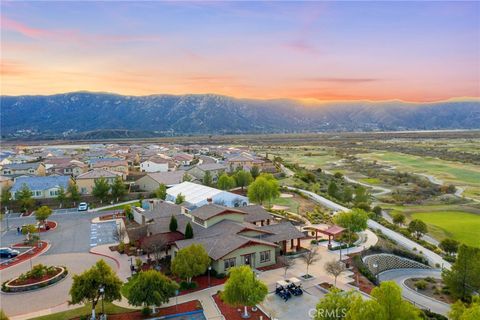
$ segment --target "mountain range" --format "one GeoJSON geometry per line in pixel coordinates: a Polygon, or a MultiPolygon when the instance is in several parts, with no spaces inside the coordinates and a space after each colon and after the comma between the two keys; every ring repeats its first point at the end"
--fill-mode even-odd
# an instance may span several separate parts
{"type": "Polygon", "coordinates": [[[212,94],[129,96],[108,93],[75,92],[70,93],[42,96],[0,96],[2,138],[37,137],[51,137],[80,138],[143,137],[196,134],[290,133],[296,132],[339,131],[378,131],[423,130],[480,129],[480,99],[451,100],[431,103],[411,103],[394,100],[378,102],[362,101],[334,102],[304,102],[297,100],[282,99],[272,100],[240,99],[212,94]]]}

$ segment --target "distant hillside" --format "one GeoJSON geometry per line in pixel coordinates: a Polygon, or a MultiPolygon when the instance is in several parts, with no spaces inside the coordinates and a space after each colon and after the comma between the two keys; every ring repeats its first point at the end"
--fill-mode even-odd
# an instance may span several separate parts
{"type": "Polygon", "coordinates": [[[1,108],[1,129],[3,137],[47,136],[76,138],[145,137],[168,135],[201,134],[264,133],[328,131],[369,131],[459,129],[480,129],[480,101],[476,100],[416,104],[397,101],[375,103],[359,101],[310,104],[306,105],[294,100],[264,100],[238,99],[213,94],[176,96],[170,95],[157,95],[137,97],[103,93],[77,92],[47,96],[0,96],[1,108]]]}

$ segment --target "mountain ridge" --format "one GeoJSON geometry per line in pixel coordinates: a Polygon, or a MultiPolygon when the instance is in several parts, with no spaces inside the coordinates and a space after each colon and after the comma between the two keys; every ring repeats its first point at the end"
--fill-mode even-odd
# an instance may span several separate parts
{"type": "Polygon", "coordinates": [[[359,101],[313,102],[303,103],[297,100],[285,99],[269,99],[265,100],[237,98],[213,94],[193,94],[181,95],[159,94],[144,96],[137,96],[82,91],[51,95],[0,96],[2,111],[0,116],[2,137],[28,136],[33,135],[42,136],[49,135],[67,137],[73,137],[84,132],[118,130],[145,132],[148,135],[217,134],[314,132],[319,131],[390,131],[415,130],[480,129],[480,99],[449,100],[440,102],[424,102],[420,103],[397,101],[385,101],[379,102],[359,101]]]}

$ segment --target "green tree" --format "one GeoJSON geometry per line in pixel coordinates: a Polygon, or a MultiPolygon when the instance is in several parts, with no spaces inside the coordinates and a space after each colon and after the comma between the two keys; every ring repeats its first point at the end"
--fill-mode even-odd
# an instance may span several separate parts
{"type": "Polygon", "coordinates": [[[407,301],[402,299],[400,287],[393,281],[386,281],[381,283],[379,287],[374,288],[371,293],[373,299],[364,301],[355,301],[351,306],[347,314],[346,319],[353,320],[362,320],[366,319],[379,320],[420,320],[420,311],[407,301]]]}
{"type": "Polygon", "coordinates": [[[338,195],[338,187],[336,183],[332,180],[329,184],[328,186],[328,190],[327,191],[330,196],[336,198],[338,195]]]}
{"type": "Polygon", "coordinates": [[[130,304],[136,306],[143,306],[147,307],[151,306],[156,307],[168,302],[170,297],[175,296],[175,292],[179,288],[178,284],[160,272],[155,270],[142,271],[135,277],[131,278],[129,286],[128,295],[127,299],[130,304]]]}
{"type": "Polygon", "coordinates": [[[155,190],[155,196],[159,199],[165,200],[167,195],[167,190],[166,185],[162,183],[162,184],[158,185],[160,186],[155,190]]]}
{"type": "Polygon", "coordinates": [[[408,226],[408,230],[418,239],[420,239],[428,230],[426,223],[421,220],[417,219],[415,219],[410,222],[408,226]]]}
{"type": "Polygon", "coordinates": [[[460,300],[456,302],[452,305],[449,314],[448,312],[449,319],[454,320],[476,320],[480,319],[480,296],[473,296],[471,304],[467,305],[460,300]]]}
{"type": "Polygon", "coordinates": [[[212,186],[213,184],[213,179],[211,174],[210,171],[206,171],[203,178],[203,184],[207,186],[212,186]]]}
{"type": "Polygon", "coordinates": [[[175,203],[175,204],[179,205],[183,203],[184,201],[185,203],[185,196],[180,193],[176,196],[175,203]]]}
{"type": "Polygon", "coordinates": [[[250,201],[262,204],[266,201],[270,201],[276,198],[280,195],[278,181],[270,175],[261,174],[250,186],[249,185],[247,194],[250,201]]]}
{"type": "Polygon", "coordinates": [[[356,291],[352,291],[344,292],[337,288],[333,288],[320,300],[316,307],[316,311],[314,315],[314,320],[339,320],[346,319],[346,316],[353,304],[362,302],[362,298],[356,291]]]}
{"type": "Polygon", "coordinates": [[[117,203],[121,198],[123,198],[127,192],[127,189],[124,183],[123,182],[121,177],[117,177],[111,187],[111,193],[112,197],[116,200],[117,203]]]}
{"type": "Polygon", "coordinates": [[[110,189],[110,185],[109,185],[107,180],[103,177],[99,178],[94,181],[94,185],[92,191],[93,196],[100,200],[101,204],[103,201],[107,200],[109,193],[110,189]]]}
{"type": "Polygon", "coordinates": [[[70,183],[67,189],[67,193],[70,201],[72,202],[74,206],[76,206],[76,202],[80,201],[81,197],[80,192],[79,194],[78,186],[74,182],[70,183]]]}
{"type": "Polygon", "coordinates": [[[244,313],[242,317],[246,318],[250,317],[247,307],[253,307],[264,300],[268,292],[268,288],[264,283],[257,279],[251,268],[247,266],[232,267],[229,272],[229,278],[225,285],[224,290],[221,294],[222,300],[227,304],[234,307],[244,306],[244,313]]]}
{"type": "Polygon", "coordinates": [[[343,178],[343,174],[340,172],[335,172],[334,177],[337,179],[342,179],[343,178]]]}
{"type": "Polygon", "coordinates": [[[31,191],[26,184],[23,184],[19,191],[17,191],[15,197],[18,201],[23,210],[28,211],[32,209],[34,207],[35,201],[32,197],[33,195],[31,191]]]}
{"type": "Polygon", "coordinates": [[[50,207],[46,206],[42,206],[35,211],[35,217],[37,221],[44,225],[49,216],[52,214],[52,210],[50,207]]]}
{"type": "Polygon", "coordinates": [[[60,186],[59,190],[58,188],[57,201],[59,202],[60,206],[60,208],[62,208],[64,203],[67,199],[67,197],[64,189],[63,186],[60,186]]]}
{"type": "Polygon", "coordinates": [[[242,190],[253,182],[253,178],[251,173],[248,171],[241,170],[237,172],[236,172],[235,176],[236,184],[237,186],[241,187],[242,190]]]}
{"type": "Polygon", "coordinates": [[[192,177],[187,173],[185,172],[182,178],[182,182],[187,182],[185,181],[189,182],[187,181],[192,181],[192,177]]]}
{"type": "Polygon", "coordinates": [[[470,247],[462,244],[459,248],[456,261],[453,264],[450,270],[444,269],[442,273],[442,278],[446,286],[448,286],[453,296],[464,301],[469,301],[473,293],[480,291],[480,249],[478,248],[470,247]]]}
{"type": "Polygon", "coordinates": [[[170,220],[169,227],[170,232],[173,232],[177,231],[178,227],[178,223],[176,217],[172,215],[170,220]]]}
{"type": "Polygon", "coordinates": [[[126,205],[128,206],[125,206],[124,213],[126,218],[130,221],[132,221],[134,218],[132,210],[132,207],[130,205],[126,205]]]}
{"type": "Polygon", "coordinates": [[[452,255],[458,251],[458,248],[460,244],[458,241],[453,239],[448,238],[443,240],[442,240],[439,245],[440,248],[449,255],[452,255]]]}
{"type": "Polygon", "coordinates": [[[105,301],[110,302],[121,299],[121,295],[120,291],[122,283],[115,273],[103,259],[98,261],[95,265],[81,274],[73,275],[73,283],[69,293],[71,297],[69,304],[91,303],[92,309],[92,319],[95,319],[95,308],[101,297],[105,301]],[[100,288],[103,288],[103,295],[100,291],[100,288]]]}
{"type": "Polygon", "coordinates": [[[11,193],[10,189],[12,188],[6,188],[2,190],[1,191],[1,196],[0,200],[2,209],[6,207],[10,204],[11,200],[11,193]]]}
{"type": "Polygon", "coordinates": [[[9,320],[8,316],[7,316],[3,310],[4,309],[0,309],[0,320],[9,320]]]}
{"type": "Polygon", "coordinates": [[[222,190],[229,190],[235,187],[235,180],[234,178],[229,176],[225,173],[223,173],[219,178],[217,183],[217,187],[222,190]]]}
{"type": "Polygon", "coordinates": [[[341,212],[336,215],[334,219],[335,223],[348,230],[349,234],[362,231],[367,228],[368,215],[363,209],[354,208],[353,210],[341,212]]]}
{"type": "Polygon", "coordinates": [[[193,238],[193,229],[190,223],[191,222],[188,222],[185,229],[185,235],[184,233],[185,239],[189,239],[193,238]]]}
{"type": "Polygon", "coordinates": [[[357,186],[355,190],[355,194],[354,201],[355,204],[364,203],[370,203],[370,195],[365,187],[361,186],[357,186]]]}
{"type": "Polygon", "coordinates": [[[260,173],[260,168],[258,166],[254,165],[250,170],[250,173],[253,179],[257,179],[255,178],[259,177],[260,173]]]}
{"type": "Polygon", "coordinates": [[[376,217],[380,217],[382,213],[382,208],[379,206],[375,206],[372,210],[376,217]]]}
{"type": "Polygon", "coordinates": [[[392,219],[393,223],[397,225],[403,225],[405,223],[406,219],[405,215],[404,215],[401,213],[395,213],[394,215],[393,213],[392,219]]]}
{"type": "Polygon", "coordinates": [[[193,244],[179,250],[176,255],[172,262],[171,267],[172,272],[176,275],[190,283],[192,281],[192,277],[203,274],[207,269],[210,264],[210,259],[204,247],[200,244],[193,244]]]}
{"type": "Polygon", "coordinates": [[[352,201],[353,199],[353,194],[352,187],[351,189],[348,185],[347,187],[345,187],[343,194],[343,201],[346,203],[348,203],[352,201]]]}

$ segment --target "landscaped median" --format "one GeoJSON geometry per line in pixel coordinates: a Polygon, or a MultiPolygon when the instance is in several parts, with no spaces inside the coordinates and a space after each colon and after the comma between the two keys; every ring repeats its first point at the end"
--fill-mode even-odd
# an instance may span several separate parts
{"type": "Polygon", "coordinates": [[[27,248],[27,250],[19,255],[8,260],[4,261],[0,264],[0,271],[7,268],[18,264],[37,256],[45,252],[50,248],[50,244],[45,241],[39,241],[32,246],[28,246],[22,243],[16,244],[11,247],[17,249],[27,248]]]}
{"type": "Polygon", "coordinates": [[[54,266],[48,267],[40,264],[34,266],[31,270],[13,279],[5,281],[2,285],[1,290],[2,292],[15,293],[25,292],[42,288],[52,285],[58,282],[63,279],[67,276],[68,272],[67,268],[63,266],[54,266]]]}

